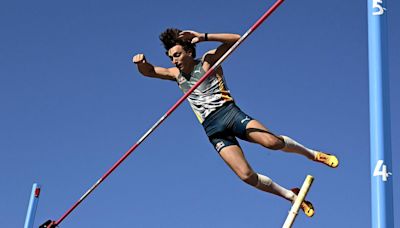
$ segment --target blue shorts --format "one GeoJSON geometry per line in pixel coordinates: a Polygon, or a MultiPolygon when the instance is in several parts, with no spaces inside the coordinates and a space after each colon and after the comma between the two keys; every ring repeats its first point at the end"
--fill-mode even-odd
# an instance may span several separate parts
{"type": "Polygon", "coordinates": [[[246,126],[253,118],[247,115],[237,107],[235,103],[232,102],[225,104],[215,111],[210,114],[204,121],[202,124],[210,141],[218,152],[220,152],[222,148],[232,145],[239,145],[236,137],[247,141],[246,126]]]}

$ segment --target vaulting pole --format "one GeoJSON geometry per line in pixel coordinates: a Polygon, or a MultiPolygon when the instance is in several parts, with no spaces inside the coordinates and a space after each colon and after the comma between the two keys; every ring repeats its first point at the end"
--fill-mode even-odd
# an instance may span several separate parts
{"type": "Polygon", "coordinates": [[[209,69],[189,91],[185,94],[156,122],[136,143],[103,175],[86,193],[82,195],[80,199],[56,221],[49,220],[44,223],[41,227],[46,228],[52,228],[58,226],[79,204],[92,192],[124,161],[145,139],[167,118],[188,96],[209,76],[213,73],[215,69],[219,67],[222,63],[240,44],[262,24],[279,6],[285,0],[277,0],[256,22],[220,59],[209,69]]]}
{"type": "Polygon", "coordinates": [[[370,116],[370,148],[371,182],[371,202],[372,224],[372,228],[391,228],[394,226],[393,213],[393,191],[392,180],[390,171],[392,167],[391,138],[390,120],[388,60],[387,27],[387,17],[386,0],[367,0],[368,4],[368,38],[369,60],[369,84],[370,116]]]}

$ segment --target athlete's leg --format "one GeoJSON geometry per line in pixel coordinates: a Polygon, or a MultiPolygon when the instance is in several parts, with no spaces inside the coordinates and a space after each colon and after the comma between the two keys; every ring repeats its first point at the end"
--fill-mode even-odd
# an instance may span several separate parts
{"type": "Polygon", "coordinates": [[[316,151],[308,148],[297,142],[290,137],[281,135],[277,136],[272,133],[265,127],[261,123],[256,120],[251,120],[246,126],[246,131],[247,139],[251,141],[259,144],[267,148],[275,150],[281,150],[287,152],[296,153],[305,156],[310,159],[314,161],[322,163],[330,167],[335,168],[338,166],[339,162],[336,156],[319,151],[316,151]]]}
{"type": "Polygon", "coordinates": [[[246,127],[247,138],[251,141],[259,144],[267,148],[275,150],[282,150],[286,152],[291,152],[303,155],[310,159],[314,160],[317,152],[311,149],[305,147],[299,143],[290,138],[286,136],[278,136],[269,131],[266,127],[256,120],[251,120],[246,127]]]}
{"type": "MultiPolygon", "coordinates": [[[[292,203],[296,200],[298,192],[297,189],[289,190],[286,189],[274,182],[268,177],[261,174],[255,173],[250,166],[245,158],[243,153],[240,147],[236,145],[230,145],[232,146],[225,147],[220,150],[220,155],[224,160],[231,168],[242,180],[248,184],[253,186],[260,190],[274,194],[288,200],[292,203]]],[[[309,201],[305,201],[301,204],[301,208],[305,213],[306,215],[310,217],[314,215],[314,209],[312,205],[309,201]]]]}
{"type": "Polygon", "coordinates": [[[252,120],[247,123],[246,128],[246,136],[248,140],[252,142],[257,143],[267,148],[274,150],[279,150],[284,148],[285,147],[285,143],[282,137],[280,137],[274,134],[258,121],[256,120],[252,120]]]}
{"type": "Polygon", "coordinates": [[[240,147],[236,145],[231,145],[221,149],[219,153],[223,159],[236,174],[241,180],[250,185],[255,187],[260,190],[271,193],[284,198],[290,201],[294,200],[296,196],[293,192],[282,187],[276,183],[266,176],[257,173],[253,171],[253,170],[247,161],[240,147]]]}

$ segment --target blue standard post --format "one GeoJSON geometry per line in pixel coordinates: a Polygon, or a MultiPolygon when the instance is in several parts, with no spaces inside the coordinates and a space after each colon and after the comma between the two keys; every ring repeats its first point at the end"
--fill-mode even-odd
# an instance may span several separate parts
{"type": "Polygon", "coordinates": [[[392,166],[391,139],[390,116],[389,82],[388,67],[387,22],[387,15],[386,0],[367,0],[368,4],[368,38],[369,60],[369,73],[370,129],[371,192],[371,205],[372,221],[371,223],[373,228],[394,228],[393,209],[393,187],[391,175],[392,166]]]}
{"type": "Polygon", "coordinates": [[[28,208],[26,217],[25,222],[24,228],[33,228],[36,211],[40,193],[40,186],[36,183],[33,184],[33,185],[31,194],[28,208]]]}

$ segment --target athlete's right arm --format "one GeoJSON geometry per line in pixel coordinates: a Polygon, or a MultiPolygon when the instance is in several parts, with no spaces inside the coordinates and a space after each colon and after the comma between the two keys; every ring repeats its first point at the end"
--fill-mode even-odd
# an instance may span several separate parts
{"type": "Polygon", "coordinates": [[[147,62],[145,57],[144,54],[138,54],[133,57],[132,61],[137,65],[138,70],[141,74],[145,76],[163,79],[175,81],[176,80],[176,76],[179,74],[179,70],[176,68],[166,68],[155,66],[147,62]]]}

